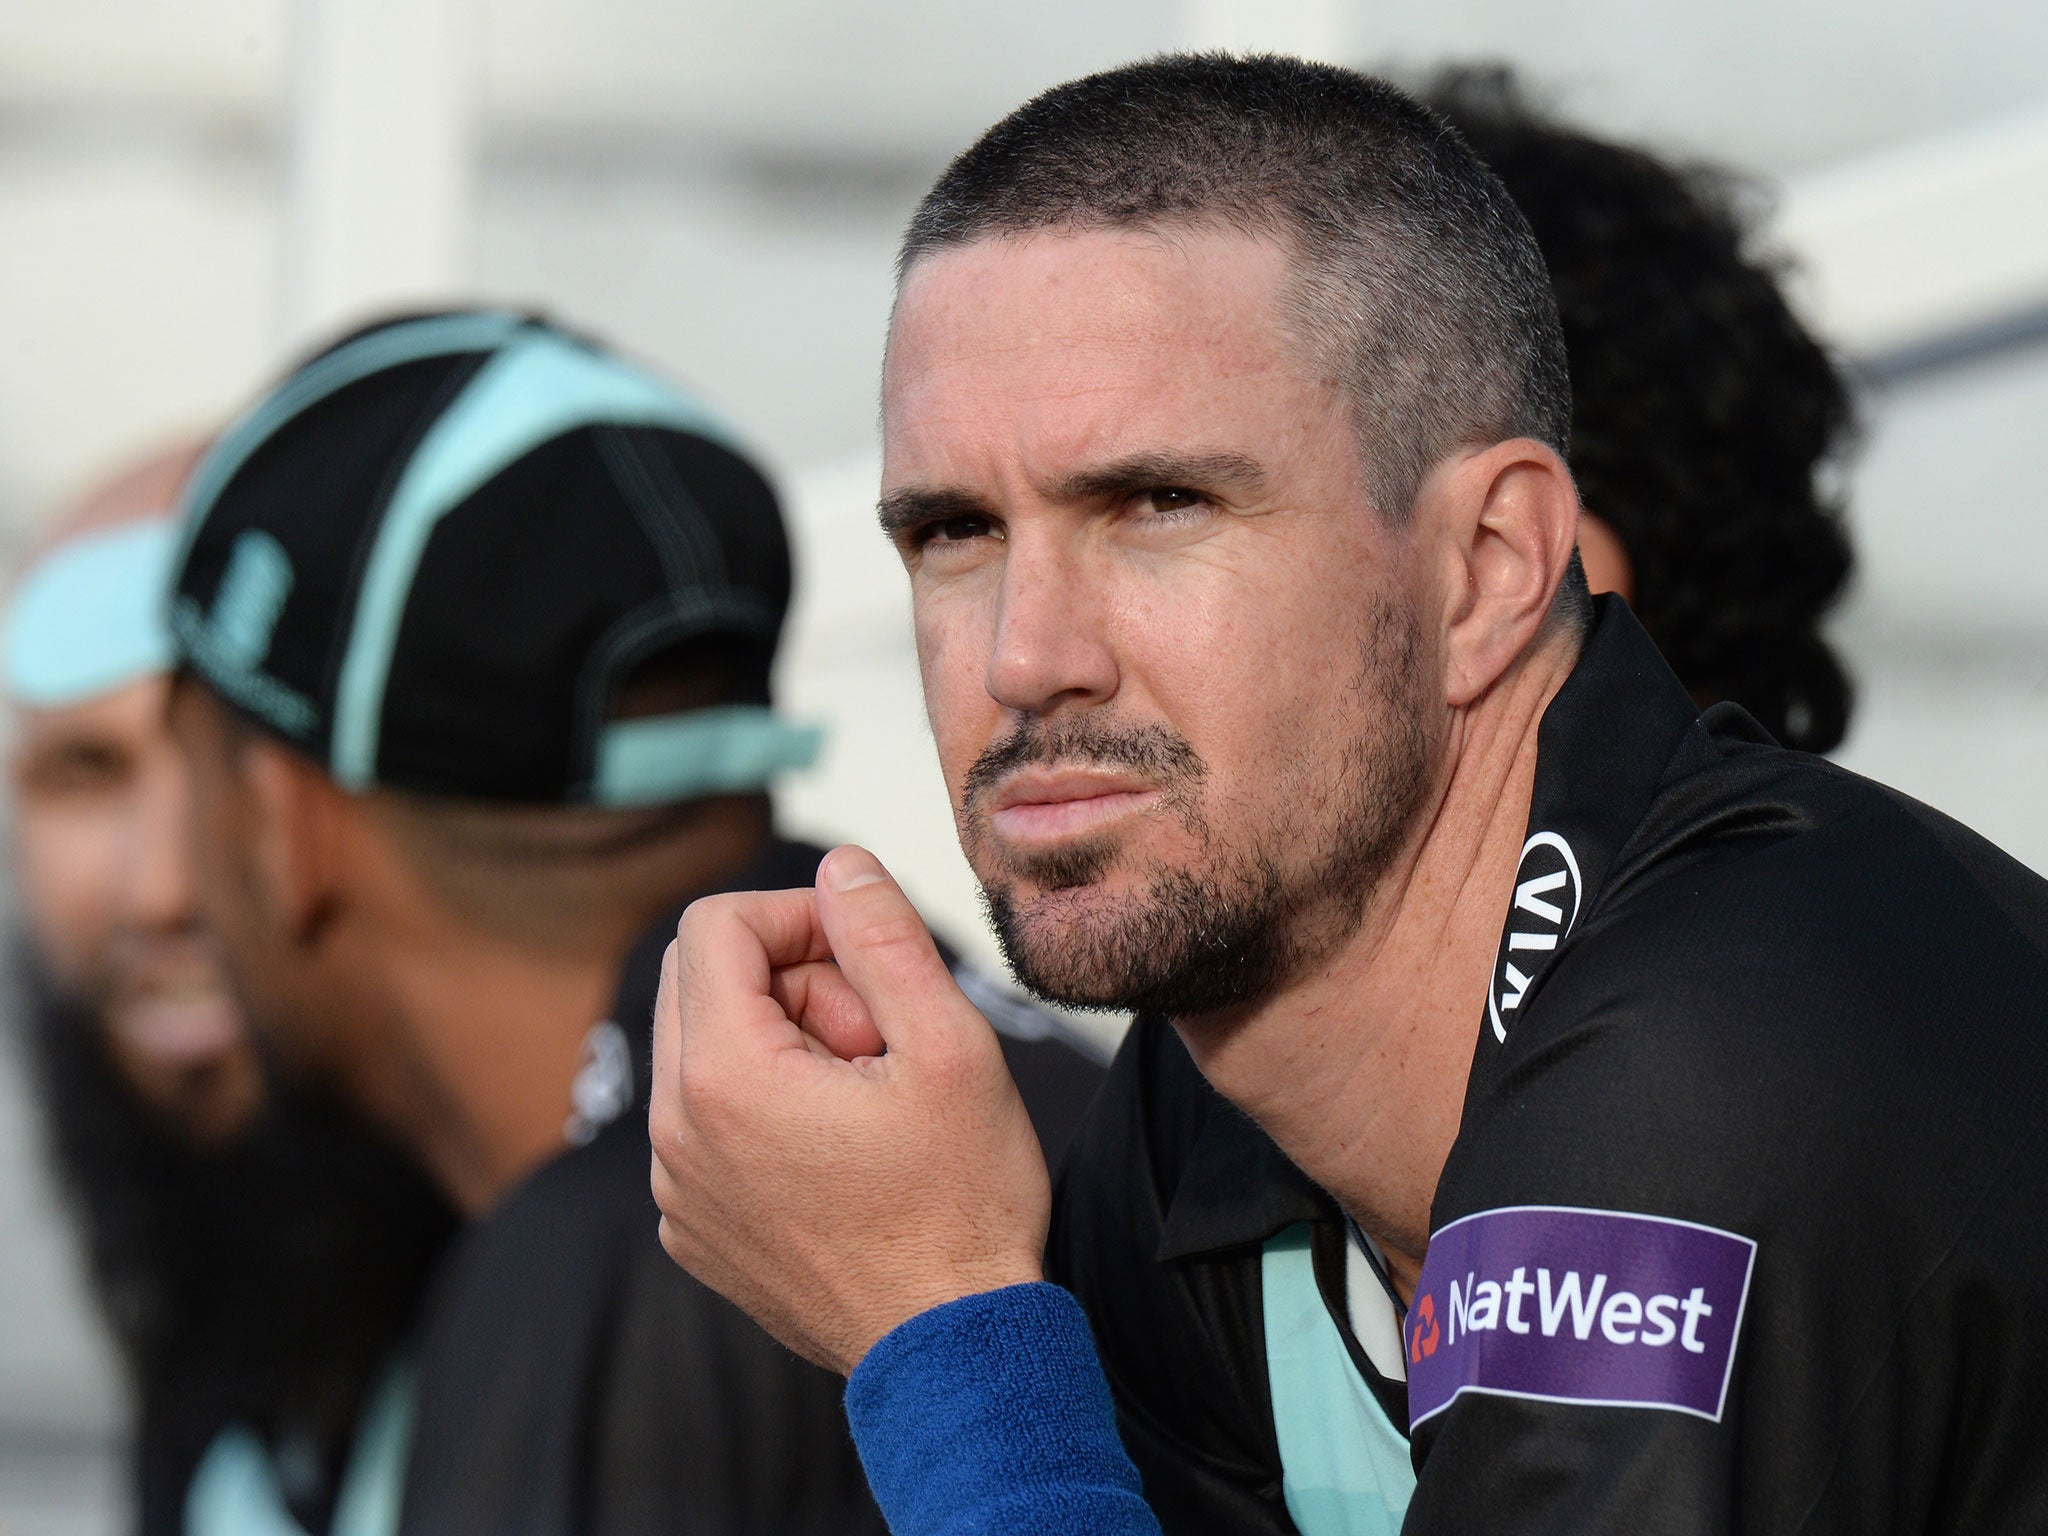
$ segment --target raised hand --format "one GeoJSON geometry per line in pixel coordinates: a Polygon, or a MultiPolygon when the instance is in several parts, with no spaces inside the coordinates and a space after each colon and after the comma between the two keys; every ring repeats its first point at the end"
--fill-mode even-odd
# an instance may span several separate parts
{"type": "Polygon", "coordinates": [[[650,1129],[661,1238],[667,1253],[804,1357],[845,1374],[884,1333],[917,1313],[963,1295],[1038,1279],[1051,1198],[1043,1156],[992,1029],[958,989],[912,905],[871,853],[843,846],[823,861],[815,890],[722,895],[691,906],[668,953],[657,1007],[650,1129]]]}

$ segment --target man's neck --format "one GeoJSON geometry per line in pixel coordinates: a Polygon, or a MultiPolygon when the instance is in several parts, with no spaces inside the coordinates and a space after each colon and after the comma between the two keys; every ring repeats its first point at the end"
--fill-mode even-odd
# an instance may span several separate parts
{"type": "Polygon", "coordinates": [[[392,989],[409,1027],[410,1064],[399,1113],[401,1134],[454,1203],[468,1216],[491,1209],[537,1168],[561,1151],[585,1040],[612,1000],[623,949],[541,952],[467,933],[397,967],[392,989]]]}
{"type": "Polygon", "coordinates": [[[379,977],[389,1047],[359,1090],[363,1102],[402,1139],[453,1202],[471,1217],[488,1210],[565,1146],[573,1089],[590,1032],[611,1006],[628,952],[653,920],[689,893],[711,889],[745,869],[771,841],[766,800],[747,797],[734,803],[708,802],[680,833],[613,856],[600,872],[565,870],[552,899],[569,905],[562,921],[522,921],[517,927],[464,917],[432,897],[399,857],[384,860],[387,919],[356,939],[360,968],[379,977]]]}
{"type": "Polygon", "coordinates": [[[1529,815],[1541,717],[1576,660],[1576,642],[1561,636],[1538,645],[1511,674],[1454,722],[1447,778],[1378,890],[1358,932],[1309,975],[1253,1009],[1224,1018],[1176,1022],[1195,1060],[1215,1087],[1257,1120],[1295,1164],[1324,1187],[1384,1248],[1396,1286],[1409,1296],[1428,1243],[1430,1204],[1459,1125],[1478,1027],[1529,815]]]}

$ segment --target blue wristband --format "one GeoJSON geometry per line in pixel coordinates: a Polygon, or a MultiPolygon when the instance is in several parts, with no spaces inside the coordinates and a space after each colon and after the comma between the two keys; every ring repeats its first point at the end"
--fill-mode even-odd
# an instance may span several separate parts
{"type": "Polygon", "coordinates": [[[982,1532],[1019,1536],[1067,1536],[1082,1530],[1100,1536],[1158,1536],[1159,1524],[1143,1500],[1139,1478],[1118,1438],[1111,1400],[1085,1316],[1069,1292],[1037,1282],[964,1297],[910,1319],[877,1343],[848,1380],[848,1418],[873,1491],[894,1536],[959,1536],[982,1532]]]}

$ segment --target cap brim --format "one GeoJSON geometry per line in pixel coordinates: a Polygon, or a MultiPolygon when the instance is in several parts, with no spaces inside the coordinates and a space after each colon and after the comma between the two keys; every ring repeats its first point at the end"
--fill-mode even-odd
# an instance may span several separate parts
{"type": "Polygon", "coordinates": [[[0,636],[0,676],[16,704],[43,709],[70,707],[171,669],[174,656],[164,613],[176,540],[172,521],[166,517],[128,523],[81,537],[59,546],[29,571],[17,589],[0,636]]]}

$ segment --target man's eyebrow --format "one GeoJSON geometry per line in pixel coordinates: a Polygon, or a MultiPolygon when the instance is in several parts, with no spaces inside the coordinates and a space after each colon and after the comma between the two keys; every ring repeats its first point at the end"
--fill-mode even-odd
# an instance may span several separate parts
{"type": "Polygon", "coordinates": [[[878,503],[878,519],[882,532],[893,540],[910,530],[927,523],[966,516],[983,517],[991,515],[990,510],[980,497],[964,489],[913,487],[899,489],[885,494],[878,503]]]}
{"type": "Polygon", "coordinates": [[[1221,450],[1208,452],[1163,451],[1139,453],[1073,473],[1048,488],[1049,496],[1058,501],[1085,502],[1156,488],[1197,490],[1228,489],[1255,495],[1266,484],[1266,471],[1255,459],[1238,452],[1221,450]]]}
{"type": "MultiPolygon", "coordinates": [[[[1207,452],[1156,451],[1135,454],[1072,473],[1046,488],[1051,500],[1073,503],[1103,500],[1151,488],[1228,489],[1255,495],[1267,484],[1266,470],[1255,460],[1240,452],[1220,450],[1207,452]]],[[[885,494],[878,503],[878,519],[883,533],[892,539],[924,524],[959,517],[990,517],[996,514],[982,497],[967,489],[910,486],[885,494]]]]}

